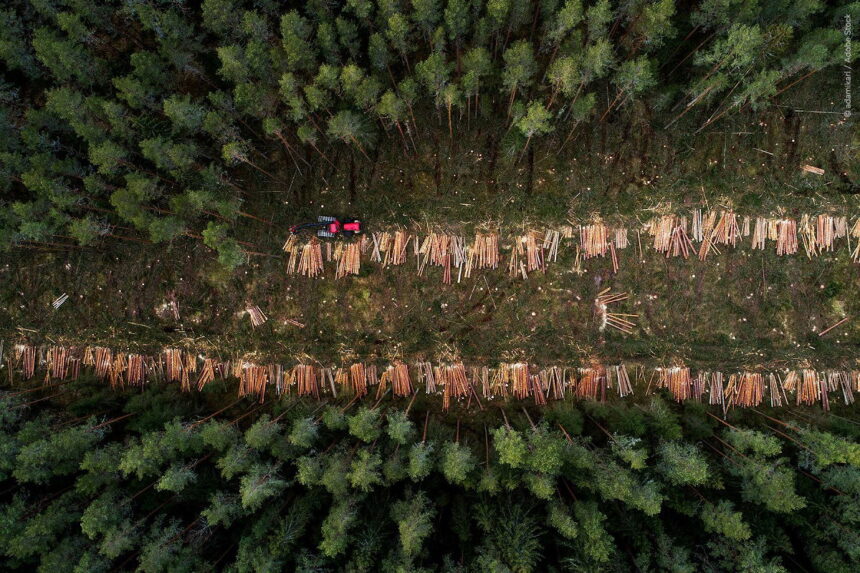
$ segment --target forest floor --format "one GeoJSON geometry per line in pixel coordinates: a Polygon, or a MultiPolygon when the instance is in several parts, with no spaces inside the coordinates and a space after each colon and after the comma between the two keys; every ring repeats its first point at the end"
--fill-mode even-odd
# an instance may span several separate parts
{"type": "Polygon", "coordinates": [[[179,345],[229,355],[278,359],[307,355],[332,364],[352,358],[452,358],[487,363],[522,360],[544,365],[597,359],[665,364],[678,360],[698,368],[777,368],[808,363],[824,368],[855,362],[860,341],[860,321],[850,321],[823,339],[817,333],[845,316],[858,316],[860,277],[843,240],[838,250],[810,259],[801,254],[778,258],[771,243],[765,251],[751,251],[747,243],[702,261],[665,258],[646,246],[640,258],[634,234],[629,249],[619,252],[620,271],[614,276],[609,259],[586,260],[583,274],[573,272],[574,250],[562,246],[557,263],[525,280],[508,277],[503,260],[498,271],[480,271],[459,284],[443,285],[439,268],[417,277],[414,259],[401,268],[383,270],[375,263],[363,263],[360,275],[335,281],[331,264],[321,280],[286,275],[281,249],[289,225],[323,214],[361,217],[369,232],[379,228],[442,229],[467,235],[477,229],[499,229],[503,238],[599,214],[606,221],[641,225],[654,214],[704,208],[733,208],[743,215],[840,213],[852,220],[860,213],[860,202],[847,181],[854,147],[850,130],[821,116],[777,112],[723,121],[720,129],[686,139],[651,130],[644,118],[621,125],[602,124],[576,134],[563,149],[506,150],[505,143],[483,133],[479,121],[470,122],[468,136],[438,139],[438,125],[420,135],[417,152],[404,150],[395,138],[379,145],[370,160],[344,149],[330,155],[332,166],[316,158],[313,172],[284,158],[276,181],[248,172],[246,210],[270,221],[245,220],[238,235],[261,254],[232,274],[222,271],[202,243],[185,238],[168,245],[111,244],[107,250],[84,249],[44,255],[21,250],[4,257],[0,295],[0,329],[4,337],[142,349],[179,345]],[[617,311],[639,314],[633,334],[599,331],[592,301],[605,287],[632,295],[617,311]],[[182,320],[160,317],[156,310],[172,291],[177,297],[182,320]],[[258,305],[271,320],[255,330],[241,311],[249,304],[258,305]],[[65,291],[71,299],[55,313],[49,303],[65,291]],[[801,171],[803,163],[823,168],[823,177],[801,171]]]}

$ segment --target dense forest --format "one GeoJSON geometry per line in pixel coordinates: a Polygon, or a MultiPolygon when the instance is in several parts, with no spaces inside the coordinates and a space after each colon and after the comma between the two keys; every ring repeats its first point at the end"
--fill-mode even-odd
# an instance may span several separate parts
{"type": "Polygon", "coordinates": [[[0,475],[5,487],[0,515],[0,551],[4,569],[87,572],[120,570],[157,571],[599,571],[855,571],[860,560],[860,449],[857,423],[839,415],[797,410],[771,415],[755,410],[733,411],[727,421],[709,413],[702,404],[675,405],[659,394],[633,404],[559,403],[547,409],[495,408],[446,417],[427,408],[422,397],[401,403],[283,400],[258,404],[224,395],[222,382],[210,384],[202,394],[181,393],[177,384],[114,392],[86,377],[44,389],[53,402],[36,397],[42,386],[21,386],[3,396],[0,475]]]}
{"type": "MultiPolygon", "coordinates": [[[[240,264],[258,250],[253,237],[236,237],[235,228],[240,221],[266,219],[258,199],[273,188],[301,201],[303,184],[293,185],[297,173],[313,179],[330,166],[349,167],[350,191],[354,199],[356,163],[373,163],[383,149],[408,157],[433,153],[426,142],[455,141],[475,133],[503,160],[534,163],[534,149],[544,144],[546,153],[577,146],[577,136],[598,126],[636,118],[618,129],[673,132],[680,140],[738,114],[752,114],[807,80],[828,86],[837,110],[843,86],[839,75],[818,73],[850,62],[860,50],[851,50],[845,22],[860,20],[858,2],[711,0],[701,2],[542,0],[412,0],[283,3],[265,0],[144,1],[14,0],[0,10],[4,33],[0,43],[0,153],[3,248],[52,250],[120,241],[165,243],[184,236],[205,243],[228,269],[240,264]]],[[[856,163],[847,162],[837,188],[857,189],[856,163]]]]}

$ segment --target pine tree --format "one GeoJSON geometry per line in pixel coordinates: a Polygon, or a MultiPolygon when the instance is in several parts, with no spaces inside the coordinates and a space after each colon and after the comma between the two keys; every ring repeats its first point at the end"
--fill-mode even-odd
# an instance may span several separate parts
{"type": "Polygon", "coordinates": [[[180,493],[189,485],[196,481],[197,475],[190,464],[175,463],[168,467],[155,485],[155,489],[159,491],[170,491],[176,493],[180,493]]]}
{"type": "Polygon", "coordinates": [[[415,427],[405,411],[398,410],[392,413],[386,415],[386,419],[387,423],[386,428],[386,433],[391,440],[396,444],[403,446],[410,442],[415,437],[415,427]]]}
{"type": "Polygon", "coordinates": [[[321,416],[323,424],[330,430],[342,430],[347,428],[348,422],[346,417],[341,409],[333,406],[327,406],[324,410],[322,416],[321,416]]]}
{"type": "Polygon", "coordinates": [[[309,41],[312,30],[310,23],[294,9],[282,15],[280,22],[280,27],[282,42],[288,68],[292,70],[304,70],[311,69],[314,63],[314,56],[311,43],[309,41]]]}
{"type": "Polygon", "coordinates": [[[242,507],[239,497],[223,491],[218,491],[211,495],[210,505],[202,511],[201,515],[209,525],[214,526],[221,525],[228,528],[235,520],[243,515],[245,511],[242,507]]]}
{"type": "Polygon", "coordinates": [[[257,510],[268,500],[280,494],[287,487],[287,482],[279,477],[279,467],[273,464],[254,464],[240,480],[240,496],[242,507],[251,511],[257,510]]]}
{"type": "Polygon", "coordinates": [[[734,511],[732,503],[726,500],[722,500],[716,504],[702,505],[701,518],[706,531],[724,536],[729,539],[738,540],[740,541],[749,539],[751,536],[750,526],[743,521],[743,517],[740,512],[734,511]]]}
{"type": "Polygon", "coordinates": [[[370,139],[370,133],[362,116],[355,112],[347,110],[342,110],[329,119],[327,132],[329,136],[346,143],[351,143],[369,160],[365,148],[370,139]]]}
{"type": "Polygon", "coordinates": [[[367,443],[375,441],[381,434],[381,420],[380,411],[363,406],[354,415],[350,417],[348,422],[350,434],[367,443]]]}
{"type": "Polygon", "coordinates": [[[372,490],[374,486],[382,483],[382,478],[380,472],[382,461],[378,453],[371,453],[369,450],[361,450],[352,461],[348,477],[352,487],[363,492],[368,492],[372,490]]]}
{"type": "Polygon", "coordinates": [[[433,533],[433,518],[436,512],[432,504],[424,493],[420,491],[418,493],[409,495],[404,500],[391,504],[391,517],[397,525],[401,550],[407,558],[413,558],[419,553],[424,542],[433,533]]]}
{"type": "Polygon", "coordinates": [[[521,132],[527,139],[526,148],[531,140],[535,135],[544,135],[553,131],[553,127],[550,121],[552,117],[550,113],[542,103],[532,101],[528,105],[526,114],[515,123],[521,132]]]}
{"type": "Polygon", "coordinates": [[[316,439],[318,434],[318,426],[314,419],[309,417],[299,418],[294,421],[288,437],[289,442],[295,446],[305,449],[310,448],[316,439]]]}
{"type": "Polygon", "coordinates": [[[427,442],[416,442],[410,449],[409,454],[408,473],[411,479],[416,482],[420,481],[427,477],[432,470],[434,463],[434,444],[427,442]]]}
{"type": "Polygon", "coordinates": [[[20,482],[25,483],[44,484],[54,476],[60,476],[72,474],[77,470],[81,461],[88,450],[101,440],[104,435],[104,429],[93,430],[89,425],[79,425],[53,433],[50,437],[38,439],[28,443],[24,443],[17,454],[13,473],[13,477],[20,482]]]}
{"type": "Polygon", "coordinates": [[[246,255],[234,238],[227,236],[228,228],[225,224],[218,224],[210,221],[202,233],[204,244],[217,252],[218,256],[218,262],[226,268],[233,269],[245,262],[246,255]]]}
{"type": "Polygon", "coordinates": [[[442,473],[449,482],[456,485],[463,485],[477,466],[477,460],[471,450],[466,446],[462,445],[458,442],[446,442],[442,447],[440,453],[440,462],[442,473]]]}
{"type": "Polygon", "coordinates": [[[356,519],[357,515],[353,506],[349,502],[343,501],[334,505],[322,525],[322,540],[319,547],[323,554],[329,557],[335,557],[343,553],[348,548],[348,535],[349,531],[356,519]]]}
{"type": "Polygon", "coordinates": [[[672,485],[702,485],[708,482],[710,475],[709,468],[706,460],[700,451],[690,444],[681,444],[673,442],[666,442],[660,445],[657,468],[672,485]]]}
{"type": "Polygon", "coordinates": [[[547,524],[555,529],[566,539],[574,539],[578,536],[579,530],[578,525],[567,507],[562,503],[557,501],[548,503],[547,524]]]}
{"type": "Polygon", "coordinates": [[[537,70],[537,64],[534,58],[533,48],[529,42],[521,40],[514,43],[504,52],[503,57],[505,65],[502,76],[502,84],[510,93],[507,113],[509,118],[518,91],[526,90],[530,87],[537,70]]]}
{"type": "Polygon", "coordinates": [[[218,459],[216,464],[224,478],[228,480],[248,471],[257,459],[256,452],[243,442],[234,444],[225,451],[218,459]]]}
{"type": "Polygon", "coordinates": [[[320,482],[334,497],[341,498],[347,494],[349,487],[348,475],[350,468],[350,461],[347,453],[339,450],[335,450],[326,455],[324,471],[320,477],[320,482]]]}
{"type": "Polygon", "coordinates": [[[614,435],[611,446],[612,452],[629,465],[631,469],[636,470],[644,469],[647,465],[648,452],[646,448],[640,446],[642,439],[633,437],[620,435],[614,435]]]}
{"type": "Polygon", "coordinates": [[[281,438],[281,427],[279,423],[275,421],[267,414],[263,414],[255,422],[245,433],[244,440],[252,448],[258,451],[265,451],[269,449],[277,439],[281,438]]]}

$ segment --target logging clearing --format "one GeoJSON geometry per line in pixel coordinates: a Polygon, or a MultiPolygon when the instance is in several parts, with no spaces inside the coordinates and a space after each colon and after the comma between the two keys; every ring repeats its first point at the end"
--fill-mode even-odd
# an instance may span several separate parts
{"type": "Polygon", "coordinates": [[[164,1],[10,0],[0,13],[0,571],[53,572],[402,572],[726,571],[847,573],[860,570],[860,192],[856,103],[851,102],[858,2],[706,0],[444,0],[284,2],[237,0],[164,1]]]}

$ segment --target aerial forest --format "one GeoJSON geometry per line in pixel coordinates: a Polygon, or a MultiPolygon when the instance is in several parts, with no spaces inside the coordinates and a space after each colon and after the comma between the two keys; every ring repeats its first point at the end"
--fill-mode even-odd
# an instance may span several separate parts
{"type": "Polygon", "coordinates": [[[657,572],[848,573],[860,570],[860,136],[857,123],[860,2],[811,0],[7,0],[0,5],[0,570],[42,573],[295,572],[404,573],[657,572]]]}
{"type": "MultiPolygon", "coordinates": [[[[187,237],[213,249],[220,263],[231,268],[241,265],[256,241],[234,231],[243,219],[267,218],[256,197],[265,190],[279,189],[302,201],[304,176],[318,180],[329,166],[364,168],[382,153],[409,157],[480,134],[504,161],[523,162],[525,155],[581,146],[586,131],[639,115],[656,131],[677,129],[681,136],[710,127],[731,116],[761,109],[805,80],[815,85],[829,68],[845,64],[844,17],[857,14],[857,2],[720,0],[686,3],[664,1],[499,0],[486,3],[466,0],[304,2],[205,0],[200,3],[145,1],[34,1],[9,2],[2,8],[0,154],[3,199],[1,248],[90,246],[119,241],[168,242],[187,237]]],[[[856,158],[841,185],[857,187],[856,158]]]]}

